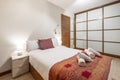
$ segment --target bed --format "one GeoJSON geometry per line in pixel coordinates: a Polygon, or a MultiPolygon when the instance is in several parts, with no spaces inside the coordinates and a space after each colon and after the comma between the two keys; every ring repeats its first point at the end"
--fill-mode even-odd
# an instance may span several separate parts
{"type": "Polygon", "coordinates": [[[35,78],[37,80],[110,80],[110,67],[111,61],[112,59],[110,57],[102,55],[102,57],[95,57],[94,61],[86,64],[88,65],[85,67],[81,67],[77,65],[77,60],[76,56],[78,52],[82,52],[80,50],[72,49],[73,48],[68,48],[64,46],[57,46],[54,48],[47,49],[45,50],[41,50],[39,49],[30,51],[29,54],[30,70],[32,74],[35,78]],[[96,66],[93,66],[94,65],[96,66]],[[75,68],[72,68],[73,67],[75,68]]]}

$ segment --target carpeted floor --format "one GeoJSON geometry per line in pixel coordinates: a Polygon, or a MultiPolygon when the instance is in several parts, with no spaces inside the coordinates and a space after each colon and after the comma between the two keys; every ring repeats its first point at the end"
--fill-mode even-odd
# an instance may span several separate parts
{"type": "Polygon", "coordinates": [[[14,79],[12,78],[12,74],[11,73],[6,75],[5,75],[1,77],[0,76],[0,80],[34,80],[31,74],[29,73],[27,73],[21,76],[14,79]]]}
{"type": "Polygon", "coordinates": [[[120,59],[114,58],[112,63],[111,70],[111,75],[110,73],[112,80],[120,80],[120,59]]]}
{"type": "MultiPolygon", "coordinates": [[[[110,73],[112,80],[120,80],[120,59],[114,58],[113,59],[113,60],[111,68],[111,75],[110,73]]],[[[0,80],[34,80],[31,74],[29,73],[27,73],[21,76],[14,79],[12,79],[12,74],[11,73],[6,75],[5,75],[1,77],[0,76],[0,80]]],[[[111,79],[110,78],[110,80],[111,80],[111,79]]]]}

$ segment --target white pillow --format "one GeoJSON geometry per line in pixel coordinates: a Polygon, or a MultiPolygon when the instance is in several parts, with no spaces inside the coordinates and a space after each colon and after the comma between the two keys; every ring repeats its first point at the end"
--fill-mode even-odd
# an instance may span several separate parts
{"type": "Polygon", "coordinates": [[[52,38],[52,42],[54,47],[58,46],[59,44],[58,45],[58,40],[56,38],[52,38]]]}
{"type": "Polygon", "coordinates": [[[39,40],[29,40],[31,41],[27,41],[27,51],[35,50],[39,48],[38,41],[39,40]]]}

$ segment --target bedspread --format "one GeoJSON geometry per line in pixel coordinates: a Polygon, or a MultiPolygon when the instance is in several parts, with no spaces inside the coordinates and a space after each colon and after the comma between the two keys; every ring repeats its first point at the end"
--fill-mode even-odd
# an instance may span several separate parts
{"type": "Polygon", "coordinates": [[[81,67],[78,65],[76,55],[74,56],[64,60],[57,63],[52,66],[49,72],[49,80],[106,80],[108,79],[109,69],[110,71],[110,66],[112,58],[104,55],[100,56],[102,57],[97,57],[97,56],[94,58],[92,62],[87,62],[87,63],[86,67],[81,67]]]}

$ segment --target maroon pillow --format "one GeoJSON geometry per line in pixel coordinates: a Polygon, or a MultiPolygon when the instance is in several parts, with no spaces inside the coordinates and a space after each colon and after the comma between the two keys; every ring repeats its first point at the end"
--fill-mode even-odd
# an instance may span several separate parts
{"type": "Polygon", "coordinates": [[[39,47],[40,49],[44,50],[45,49],[54,48],[53,44],[51,39],[42,39],[44,40],[40,40],[38,41],[39,47]]]}

